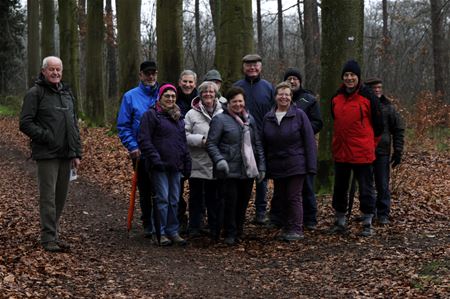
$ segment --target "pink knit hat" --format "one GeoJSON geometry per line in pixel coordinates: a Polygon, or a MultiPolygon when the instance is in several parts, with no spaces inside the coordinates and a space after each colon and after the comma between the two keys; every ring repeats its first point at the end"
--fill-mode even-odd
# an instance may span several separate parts
{"type": "Polygon", "coordinates": [[[158,100],[160,99],[163,93],[170,89],[171,90],[173,90],[177,95],[177,91],[175,86],[171,84],[167,83],[168,84],[164,84],[160,87],[158,95],[158,100]]]}

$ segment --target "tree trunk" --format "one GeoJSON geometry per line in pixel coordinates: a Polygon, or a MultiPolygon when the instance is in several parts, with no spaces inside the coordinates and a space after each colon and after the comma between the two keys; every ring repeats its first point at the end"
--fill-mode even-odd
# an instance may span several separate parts
{"type": "Polygon", "coordinates": [[[58,16],[60,39],[60,58],[62,59],[64,67],[64,81],[70,84],[72,91],[77,98],[79,94],[79,45],[77,19],[77,15],[78,13],[76,0],[58,0],[59,12],[59,18],[58,16]]]}
{"type": "Polygon", "coordinates": [[[203,63],[202,52],[202,40],[200,26],[200,15],[199,0],[195,0],[195,11],[194,15],[195,21],[195,35],[196,49],[195,62],[194,60],[195,69],[198,71],[202,69],[200,65],[203,63]]]}
{"type": "Polygon", "coordinates": [[[80,78],[79,82],[80,86],[80,92],[78,96],[78,101],[77,105],[78,107],[78,111],[84,113],[86,104],[86,59],[86,47],[87,49],[86,42],[87,29],[86,12],[86,0],[78,0],[78,15],[79,37],[79,61],[80,59],[79,68],[80,78]]]}
{"type": "Polygon", "coordinates": [[[433,56],[434,76],[434,89],[436,94],[444,99],[450,104],[449,94],[450,96],[449,85],[449,64],[448,43],[444,31],[444,23],[443,10],[444,8],[441,0],[430,0],[431,6],[431,19],[433,56]]]}
{"type": "Polygon", "coordinates": [[[39,1],[31,0],[27,0],[27,27],[28,31],[27,36],[27,58],[28,62],[27,77],[27,86],[30,87],[34,85],[35,80],[36,80],[40,70],[40,62],[39,31],[39,1]]]}
{"type": "Polygon", "coordinates": [[[256,19],[257,27],[257,49],[258,53],[264,57],[263,44],[262,22],[261,9],[261,0],[256,0],[257,12],[256,17],[257,15],[257,21],[256,19]]]}
{"type": "MultiPolygon", "coordinates": [[[[139,81],[138,75],[139,73],[139,66],[141,62],[140,43],[140,21],[141,1],[116,0],[118,32],[118,45],[119,67],[119,92],[120,98],[128,90],[135,87],[139,81]]],[[[116,104],[120,106],[120,101],[116,104]]]]}
{"type": "Polygon", "coordinates": [[[277,12],[278,18],[278,57],[281,70],[283,67],[284,69],[284,40],[283,19],[283,11],[282,2],[283,1],[279,0],[277,1],[278,5],[278,14],[277,12]]]}
{"type": "Polygon", "coordinates": [[[182,0],[157,0],[157,43],[158,72],[159,82],[169,82],[176,83],[183,66],[183,49],[182,36],[183,32],[182,21],[182,0]]]}
{"type": "Polygon", "coordinates": [[[106,0],[105,8],[106,36],[106,47],[107,55],[106,53],[107,79],[107,85],[106,110],[107,120],[114,122],[116,109],[115,108],[118,102],[117,95],[117,73],[116,50],[116,41],[114,28],[113,15],[112,9],[111,0],[106,0]]]}
{"type": "Polygon", "coordinates": [[[233,82],[237,80],[241,77],[242,63],[241,59],[244,55],[253,51],[253,39],[252,16],[252,4],[251,0],[229,0],[220,2],[221,20],[219,30],[219,38],[217,39],[216,54],[216,65],[222,74],[223,84],[223,90],[225,91],[231,86],[233,82]]]}
{"type": "Polygon", "coordinates": [[[320,33],[318,17],[317,4],[317,0],[304,0],[304,37],[305,61],[304,80],[303,85],[315,92],[319,91],[320,83],[320,33]]]}
{"type": "Polygon", "coordinates": [[[86,63],[86,100],[87,106],[86,113],[89,120],[95,125],[104,125],[104,114],[103,69],[103,44],[104,34],[103,11],[103,1],[99,0],[87,0],[87,40],[86,63]]]}
{"type": "Polygon", "coordinates": [[[364,5],[363,1],[357,0],[340,1],[328,0],[322,0],[321,6],[322,10],[322,39],[323,43],[321,49],[321,83],[320,96],[321,110],[324,122],[324,126],[320,134],[319,149],[319,166],[317,178],[321,193],[327,193],[331,192],[333,183],[333,164],[331,152],[332,128],[331,107],[330,100],[335,93],[342,80],[341,73],[343,64],[350,58],[355,58],[361,65],[363,54],[364,5]]]}
{"type": "Polygon", "coordinates": [[[57,53],[55,53],[55,9],[54,0],[41,0],[41,5],[42,3],[41,10],[41,52],[42,58],[49,56],[57,56],[57,53]]]}

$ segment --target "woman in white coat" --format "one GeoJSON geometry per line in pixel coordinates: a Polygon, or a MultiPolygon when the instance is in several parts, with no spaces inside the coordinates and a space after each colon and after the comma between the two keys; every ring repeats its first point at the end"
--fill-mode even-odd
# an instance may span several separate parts
{"type": "Polygon", "coordinates": [[[185,128],[188,146],[192,160],[192,169],[191,176],[189,180],[189,236],[195,237],[200,235],[200,227],[203,221],[203,214],[205,203],[207,208],[208,220],[208,224],[210,231],[211,238],[216,241],[219,237],[221,221],[222,216],[218,214],[221,211],[220,202],[217,198],[217,182],[213,177],[212,168],[212,164],[205,147],[207,137],[212,117],[222,112],[222,106],[218,99],[219,92],[217,86],[214,82],[204,81],[198,88],[199,96],[193,99],[191,105],[192,109],[188,111],[185,117],[185,128]]]}

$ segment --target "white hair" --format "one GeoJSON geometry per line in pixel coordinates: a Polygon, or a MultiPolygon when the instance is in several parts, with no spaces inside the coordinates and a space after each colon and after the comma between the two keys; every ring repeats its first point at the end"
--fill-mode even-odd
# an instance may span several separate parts
{"type": "Polygon", "coordinates": [[[44,58],[42,62],[42,69],[48,68],[47,67],[50,60],[58,60],[61,65],[61,69],[63,66],[62,60],[59,57],[55,56],[48,56],[44,58]]]}

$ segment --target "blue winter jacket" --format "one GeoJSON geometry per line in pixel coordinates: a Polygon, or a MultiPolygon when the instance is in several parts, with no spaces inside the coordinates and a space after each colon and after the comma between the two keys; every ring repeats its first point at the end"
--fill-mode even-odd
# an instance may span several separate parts
{"type": "Polygon", "coordinates": [[[310,121],[305,113],[294,105],[292,105],[284,116],[279,125],[276,117],[274,108],[265,116],[263,125],[262,138],[266,160],[267,174],[269,178],[281,178],[295,175],[310,174],[315,174],[317,169],[317,148],[313,130],[310,121]]]}
{"type": "Polygon", "coordinates": [[[238,86],[244,89],[246,98],[245,103],[246,109],[255,119],[258,131],[261,131],[262,127],[263,119],[266,114],[275,104],[274,99],[274,91],[273,87],[271,83],[259,77],[253,80],[247,77],[246,78],[238,81],[233,84],[234,86],[238,86]]]}
{"type": "Polygon", "coordinates": [[[118,114],[117,123],[117,128],[119,137],[122,143],[127,149],[130,152],[138,149],[138,135],[140,123],[142,116],[147,110],[155,105],[157,99],[159,88],[158,84],[152,87],[146,86],[140,82],[140,85],[128,91],[124,94],[121,106],[118,114]]]}

